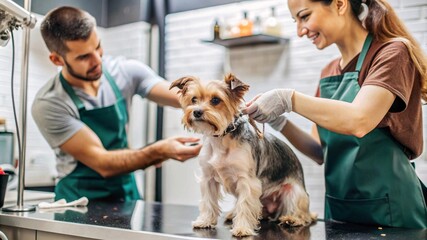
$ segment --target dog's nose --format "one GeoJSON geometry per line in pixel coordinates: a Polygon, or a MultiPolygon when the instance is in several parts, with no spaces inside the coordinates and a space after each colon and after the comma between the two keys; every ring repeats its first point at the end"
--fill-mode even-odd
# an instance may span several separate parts
{"type": "Polygon", "coordinates": [[[199,109],[197,109],[193,111],[193,116],[196,118],[200,118],[203,114],[203,110],[199,109]]]}

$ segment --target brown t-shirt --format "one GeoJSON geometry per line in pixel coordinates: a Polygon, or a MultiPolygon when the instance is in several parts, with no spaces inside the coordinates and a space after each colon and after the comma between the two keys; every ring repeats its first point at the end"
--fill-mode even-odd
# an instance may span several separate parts
{"type": "MultiPolygon", "coordinates": [[[[393,137],[404,146],[405,152],[410,159],[416,158],[422,153],[423,147],[422,113],[421,104],[421,92],[420,75],[413,63],[410,57],[407,47],[401,41],[382,43],[374,40],[371,45],[361,69],[359,77],[359,84],[361,87],[369,85],[373,85],[383,87],[396,95],[396,99],[389,111],[377,127],[380,128],[388,128],[393,137]]],[[[321,78],[330,76],[339,75],[349,72],[355,71],[356,66],[359,55],[356,55],[347,65],[343,70],[339,66],[340,58],[334,60],[323,69],[321,74],[321,78]]],[[[315,95],[320,96],[319,91],[315,95]]]]}

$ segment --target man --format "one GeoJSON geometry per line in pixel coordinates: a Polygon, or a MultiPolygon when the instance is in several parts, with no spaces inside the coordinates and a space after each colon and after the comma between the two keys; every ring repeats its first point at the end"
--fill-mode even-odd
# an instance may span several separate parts
{"type": "Polygon", "coordinates": [[[33,117],[39,129],[56,154],[59,180],[55,188],[56,199],[65,198],[68,202],[85,196],[91,199],[114,200],[140,199],[132,172],[136,170],[159,164],[165,160],[171,158],[182,162],[197,155],[202,145],[188,146],[184,143],[199,141],[197,138],[174,137],[158,141],[141,149],[133,150],[127,148],[126,126],[128,121],[128,109],[133,95],[138,94],[159,104],[179,107],[176,93],[168,90],[169,86],[168,82],[158,76],[148,67],[137,61],[120,58],[102,58],[103,50],[96,31],[96,20],[87,12],[71,7],[60,7],[49,12],[41,24],[42,36],[50,52],[49,58],[57,66],[61,66],[62,70],[42,87],[36,95],[32,108],[33,117]]]}

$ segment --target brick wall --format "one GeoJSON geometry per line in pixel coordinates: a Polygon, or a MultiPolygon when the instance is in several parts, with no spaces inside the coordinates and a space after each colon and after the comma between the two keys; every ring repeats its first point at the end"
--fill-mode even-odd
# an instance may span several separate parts
{"type": "MultiPolygon", "coordinates": [[[[185,75],[194,75],[206,80],[211,79],[220,79],[226,72],[231,71],[251,85],[250,93],[244,98],[250,99],[256,94],[270,89],[283,87],[294,88],[306,94],[313,95],[317,86],[321,68],[340,53],[332,46],[322,51],[318,51],[306,38],[297,38],[296,33],[296,26],[291,18],[285,1],[279,0],[264,1],[250,1],[174,14],[167,17],[166,52],[166,79],[173,80],[185,75]],[[249,12],[249,18],[253,19],[257,16],[265,17],[269,15],[271,6],[275,6],[277,15],[283,26],[283,36],[290,39],[289,44],[256,46],[243,48],[227,49],[217,45],[202,43],[201,39],[212,39],[212,27],[215,17],[223,24],[227,20],[236,21],[241,18],[243,9],[249,12]]],[[[163,194],[165,202],[196,205],[200,199],[200,194],[195,176],[201,175],[196,159],[185,163],[167,162],[164,166],[164,183],[163,194]]],[[[408,28],[427,52],[427,0],[415,0],[411,1],[395,0],[390,2],[404,21],[408,28]]],[[[323,166],[319,166],[301,154],[297,152],[303,164],[307,189],[310,194],[312,210],[323,214],[323,197],[324,191],[323,166]]],[[[181,111],[167,109],[165,131],[167,136],[179,134],[187,134],[178,120],[182,115],[181,111]]],[[[295,113],[291,113],[288,118],[309,132],[311,125],[309,121],[295,113]]],[[[423,180],[427,183],[427,162],[424,157],[418,163],[417,170],[423,180]]],[[[228,197],[222,207],[227,210],[234,199],[228,197]]]]}

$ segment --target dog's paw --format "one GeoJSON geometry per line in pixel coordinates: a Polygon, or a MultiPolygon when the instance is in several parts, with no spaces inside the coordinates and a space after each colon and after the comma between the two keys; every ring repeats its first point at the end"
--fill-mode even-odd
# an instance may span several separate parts
{"type": "Polygon", "coordinates": [[[313,222],[317,221],[318,215],[318,214],[314,212],[310,212],[310,216],[312,221],[313,222]]]}
{"type": "Polygon", "coordinates": [[[306,225],[306,222],[299,218],[292,216],[286,215],[288,216],[283,216],[279,217],[279,225],[281,225],[293,227],[303,226],[306,225]]]}
{"type": "Polygon", "coordinates": [[[236,237],[240,237],[251,236],[256,235],[255,231],[252,229],[245,227],[240,227],[236,226],[238,227],[233,227],[231,231],[232,235],[236,237]]]}
{"type": "Polygon", "coordinates": [[[198,219],[196,219],[196,220],[192,222],[193,229],[194,228],[203,228],[214,229],[216,225],[216,222],[207,221],[198,219]]]}

